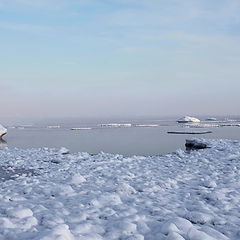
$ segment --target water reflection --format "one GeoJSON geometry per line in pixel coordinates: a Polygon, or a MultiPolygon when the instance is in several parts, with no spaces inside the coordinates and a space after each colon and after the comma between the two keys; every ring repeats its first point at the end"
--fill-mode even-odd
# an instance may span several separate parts
{"type": "Polygon", "coordinates": [[[3,140],[5,139],[0,138],[0,148],[8,147],[7,146],[7,141],[3,140]]]}

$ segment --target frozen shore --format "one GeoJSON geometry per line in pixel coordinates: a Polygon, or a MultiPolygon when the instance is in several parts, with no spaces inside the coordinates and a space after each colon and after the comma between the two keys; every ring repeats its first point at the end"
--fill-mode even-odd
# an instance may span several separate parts
{"type": "Polygon", "coordinates": [[[144,240],[240,240],[240,142],[229,140],[195,140],[211,148],[188,152],[178,149],[175,153],[161,156],[142,157],[138,156],[128,157],[103,153],[93,156],[86,153],[68,154],[67,149],[34,149],[26,150],[5,148],[0,150],[0,165],[2,170],[10,172],[13,176],[0,180],[0,240],[15,240],[19,239],[30,240],[96,240],[100,239],[113,240],[144,240]]]}

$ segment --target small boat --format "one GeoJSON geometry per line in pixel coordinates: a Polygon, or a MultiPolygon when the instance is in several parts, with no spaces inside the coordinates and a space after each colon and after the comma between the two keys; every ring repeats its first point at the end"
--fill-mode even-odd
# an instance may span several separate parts
{"type": "Polygon", "coordinates": [[[7,129],[5,128],[0,124],[0,137],[1,139],[3,135],[4,136],[7,132],[7,129]]]}

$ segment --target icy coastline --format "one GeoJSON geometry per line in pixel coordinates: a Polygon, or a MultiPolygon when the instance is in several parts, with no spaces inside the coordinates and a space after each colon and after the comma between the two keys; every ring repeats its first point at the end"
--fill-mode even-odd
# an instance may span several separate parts
{"type": "Polygon", "coordinates": [[[0,164],[2,168],[12,172],[14,177],[10,179],[1,179],[0,184],[0,239],[14,240],[18,239],[51,240],[95,240],[102,239],[111,240],[116,239],[155,240],[240,240],[240,234],[240,142],[231,140],[203,140],[193,140],[201,144],[205,144],[208,148],[197,151],[186,152],[182,150],[178,150],[174,153],[163,156],[142,157],[138,156],[128,157],[103,153],[96,155],[90,155],[86,153],[67,154],[67,151],[46,148],[25,150],[4,148],[0,150],[0,164]],[[27,172],[19,171],[26,168],[27,172]]]}

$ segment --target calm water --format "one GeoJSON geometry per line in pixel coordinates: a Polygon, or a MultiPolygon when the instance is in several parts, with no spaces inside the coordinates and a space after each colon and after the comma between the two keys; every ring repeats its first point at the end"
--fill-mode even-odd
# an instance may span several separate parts
{"type": "Polygon", "coordinates": [[[4,138],[5,141],[0,142],[0,146],[16,147],[21,148],[52,147],[67,147],[72,152],[82,151],[94,154],[98,153],[101,151],[111,153],[118,153],[129,156],[132,155],[158,155],[172,152],[179,148],[185,149],[184,145],[187,138],[195,137],[208,138],[217,138],[236,139],[240,140],[240,127],[226,127],[202,128],[198,129],[194,128],[186,128],[172,120],[145,120],[125,121],[125,123],[142,124],[159,124],[159,127],[134,127],[112,128],[103,128],[98,125],[102,123],[110,123],[114,122],[121,123],[122,121],[100,121],[64,120],[57,120],[55,121],[45,121],[34,123],[30,126],[12,128],[8,127],[8,133],[4,138]],[[182,135],[168,134],[167,131],[201,131],[209,130],[213,132],[211,134],[197,135],[182,135]],[[80,127],[91,127],[91,130],[71,130],[71,128],[78,128],[80,127]],[[60,128],[46,128],[50,125],[60,125],[60,128]]]}

